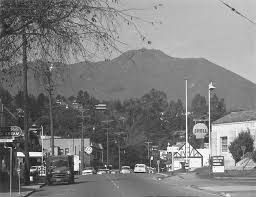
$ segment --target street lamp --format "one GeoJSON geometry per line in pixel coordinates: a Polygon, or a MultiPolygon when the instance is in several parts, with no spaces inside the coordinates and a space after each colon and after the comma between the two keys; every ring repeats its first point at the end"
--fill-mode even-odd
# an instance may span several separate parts
{"type": "Polygon", "coordinates": [[[188,153],[187,155],[188,149],[188,81],[189,80],[185,79],[186,93],[185,92],[186,97],[185,95],[186,99],[185,97],[186,103],[186,135],[185,150],[185,165],[187,165],[188,161],[188,153]]]}
{"type": "Polygon", "coordinates": [[[211,81],[210,84],[208,86],[208,105],[209,109],[208,110],[208,115],[209,115],[208,120],[209,126],[208,124],[209,131],[209,135],[208,133],[209,137],[209,165],[210,167],[211,152],[211,113],[210,115],[211,109],[211,91],[215,89],[216,88],[211,81]]]}

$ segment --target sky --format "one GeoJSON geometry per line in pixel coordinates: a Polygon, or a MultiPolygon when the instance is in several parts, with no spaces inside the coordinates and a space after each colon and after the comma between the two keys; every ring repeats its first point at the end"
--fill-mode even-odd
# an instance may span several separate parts
{"type": "MultiPolygon", "coordinates": [[[[195,57],[205,58],[214,63],[240,75],[256,84],[256,51],[255,47],[256,41],[256,0],[222,0],[236,9],[236,10],[245,15],[255,22],[254,24],[236,14],[218,0],[120,0],[120,6],[134,9],[129,13],[145,21],[153,21],[154,25],[148,22],[144,22],[139,20],[134,20],[140,32],[145,35],[147,39],[151,41],[151,44],[141,40],[137,31],[130,26],[124,25],[120,25],[120,40],[126,44],[119,47],[123,51],[143,48],[158,49],[170,56],[174,57],[197,58],[195,57]]],[[[111,58],[117,56],[118,54],[113,53],[111,58]]]]}

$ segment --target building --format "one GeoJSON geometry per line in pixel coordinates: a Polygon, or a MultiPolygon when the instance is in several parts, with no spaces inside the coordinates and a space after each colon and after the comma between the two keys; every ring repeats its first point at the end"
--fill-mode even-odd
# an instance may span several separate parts
{"type": "Polygon", "coordinates": [[[246,111],[232,112],[229,114],[217,120],[212,123],[212,155],[215,156],[224,156],[224,160],[225,166],[226,168],[230,167],[235,166],[235,162],[230,152],[229,151],[228,147],[233,140],[237,137],[239,133],[249,131],[252,136],[254,140],[254,147],[256,147],[256,143],[255,139],[256,133],[256,111],[246,111]]]}
{"type": "MultiPolygon", "coordinates": [[[[67,154],[81,157],[81,138],[64,138],[56,137],[55,135],[54,139],[55,151],[56,149],[55,155],[67,155],[67,154]]],[[[93,148],[92,149],[92,153],[90,154],[84,152],[84,158],[85,162],[84,164],[85,166],[89,166],[99,163],[102,165],[103,161],[103,148],[101,144],[98,144],[93,142],[88,138],[84,138],[84,148],[89,147],[93,148]]],[[[44,152],[51,152],[51,136],[44,136],[43,142],[44,152]]]]}

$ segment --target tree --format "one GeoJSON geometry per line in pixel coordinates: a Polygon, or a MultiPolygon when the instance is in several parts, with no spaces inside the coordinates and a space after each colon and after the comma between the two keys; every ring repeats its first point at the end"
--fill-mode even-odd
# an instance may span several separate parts
{"type": "Polygon", "coordinates": [[[254,149],[254,142],[253,138],[250,133],[249,128],[248,131],[239,133],[238,137],[234,139],[234,141],[230,143],[229,150],[232,155],[232,156],[236,163],[241,160],[242,156],[243,156],[243,152],[241,147],[244,146],[246,147],[244,153],[244,154],[248,152],[252,152],[254,149]]]}
{"type": "Polygon", "coordinates": [[[219,99],[215,93],[211,98],[211,118],[212,120],[210,121],[214,121],[224,116],[226,112],[226,108],[225,103],[223,98],[219,100],[219,99]]]}
{"type": "Polygon", "coordinates": [[[191,106],[191,111],[193,114],[193,116],[199,118],[207,113],[208,109],[205,97],[200,95],[201,94],[196,94],[192,101],[191,106]]]}
{"type": "MultiPolygon", "coordinates": [[[[107,51],[111,48],[117,49],[118,33],[119,18],[133,26],[137,29],[136,25],[133,22],[130,15],[126,12],[128,10],[117,9],[114,4],[106,0],[17,0],[1,0],[0,5],[0,69],[9,71],[8,68],[16,67],[18,68],[13,70],[21,70],[18,62],[22,61],[23,73],[24,112],[25,153],[25,184],[29,184],[28,134],[28,100],[27,79],[28,61],[41,60],[45,62],[67,62],[71,59],[78,59],[78,57],[88,58],[94,51],[94,49],[100,49],[107,51]]],[[[145,40],[145,36],[141,35],[142,39],[145,40]]],[[[118,3],[118,1],[113,2],[118,3]]]]}

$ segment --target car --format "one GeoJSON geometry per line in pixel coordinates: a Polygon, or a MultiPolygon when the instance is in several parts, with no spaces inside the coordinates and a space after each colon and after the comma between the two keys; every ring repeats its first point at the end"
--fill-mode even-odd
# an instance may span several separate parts
{"type": "Polygon", "coordinates": [[[134,173],[147,173],[147,166],[144,164],[136,164],[134,168],[134,173]]]}
{"type": "Polygon", "coordinates": [[[125,174],[131,173],[131,169],[130,166],[122,166],[120,172],[120,173],[125,174]]]}
{"type": "Polygon", "coordinates": [[[92,167],[87,167],[82,171],[82,175],[85,175],[96,174],[95,169],[92,167]]]}
{"type": "Polygon", "coordinates": [[[101,168],[97,170],[97,174],[105,174],[110,173],[110,170],[105,168],[103,168],[105,169],[101,168]]]}

